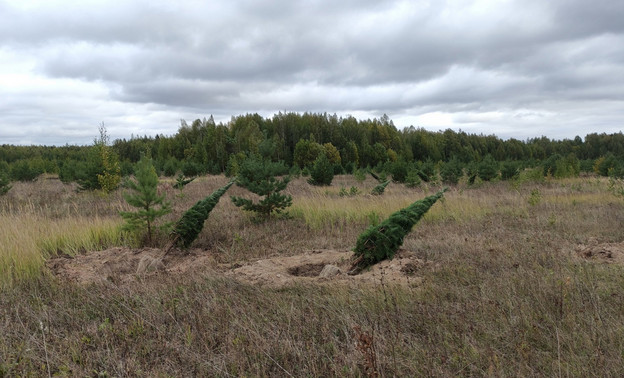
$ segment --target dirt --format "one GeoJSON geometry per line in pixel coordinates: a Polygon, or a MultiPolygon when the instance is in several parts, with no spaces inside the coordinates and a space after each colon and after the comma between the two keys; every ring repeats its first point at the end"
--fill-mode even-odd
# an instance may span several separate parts
{"type": "Polygon", "coordinates": [[[324,284],[333,283],[357,283],[372,284],[389,283],[409,285],[418,285],[421,281],[418,272],[429,264],[415,257],[414,253],[403,250],[399,251],[393,260],[384,261],[354,276],[346,274],[351,264],[352,252],[325,249],[309,251],[293,256],[277,256],[259,260],[225,264],[217,263],[211,252],[203,250],[192,250],[187,254],[174,253],[162,258],[163,250],[148,248],[139,249],[119,248],[112,248],[107,250],[91,252],[73,257],[63,256],[50,259],[46,265],[52,273],[65,279],[83,284],[110,282],[117,284],[128,284],[147,277],[156,277],[160,275],[179,275],[205,271],[255,285],[273,287],[278,287],[300,283],[324,284]],[[321,276],[321,273],[328,264],[332,274],[321,276]]]}
{"type": "Polygon", "coordinates": [[[580,258],[591,261],[609,263],[624,264],[624,242],[616,243],[600,243],[595,240],[590,240],[588,245],[579,245],[576,249],[576,253],[580,258]]]}

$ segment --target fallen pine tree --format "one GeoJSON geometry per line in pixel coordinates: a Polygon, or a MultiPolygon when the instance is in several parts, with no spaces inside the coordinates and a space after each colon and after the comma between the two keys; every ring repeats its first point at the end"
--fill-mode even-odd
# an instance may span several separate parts
{"type": "Polygon", "coordinates": [[[203,228],[204,222],[208,218],[209,214],[216,205],[223,194],[235,183],[234,179],[224,186],[215,191],[207,197],[199,201],[183,214],[181,218],[176,223],[172,232],[172,240],[165,252],[165,256],[174,247],[188,248],[197,237],[203,228]]]}
{"type": "Polygon", "coordinates": [[[412,228],[433,205],[436,201],[442,197],[447,188],[445,188],[437,193],[415,202],[409,206],[394,213],[388,218],[376,226],[371,226],[360,235],[354,249],[355,259],[348,274],[354,275],[359,273],[364,269],[386,259],[391,259],[402,244],[405,236],[410,232],[412,228]]]}

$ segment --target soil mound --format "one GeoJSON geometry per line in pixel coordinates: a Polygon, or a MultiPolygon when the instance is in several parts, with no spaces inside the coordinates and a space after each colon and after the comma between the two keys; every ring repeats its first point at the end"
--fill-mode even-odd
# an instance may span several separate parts
{"type": "Polygon", "coordinates": [[[577,255],[583,259],[609,263],[624,264],[624,242],[616,243],[599,243],[591,240],[589,245],[579,245],[576,250],[577,255]]]}
{"type": "Polygon", "coordinates": [[[258,285],[279,286],[300,282],[319,283],[381,283],[404,284],[408,285],[420,283],[421,278],[416,276],[416,271],[427,265],[411,253],[406,251],[399,251],[393,260],[387,260],[373,266],[357,275],[352,276],[345,273],[350,269],[353,252],[349,251],[323,250],[315,250],[303,254],[285,257],[276,257],[250,262],[227,271],[226,275],[258,285]],[[328,266],[333,270],[333,274],[321,274],[328,266]]]}
{"type": "Polygon", "coordinates": [[[101,251],[96,251],[74,257],[64,256],[52,258],[45,264],[53,274],[81,284],[109,282],[116,284],[127,284],[142,278],[162,274],[187,274],[193,272],[208,271],[212,274],[224,276],[255,285],[277,287],[300,283],[367,283],[372,284],[379,283],[415,285],[422,281],[417,272],[427,265],[408,251],[399,251],[393,260],[384,261],[354,276],[347,275],[353,254],[351,251],[315,250],[292,256],[277,256],[250,262],[249,261],[232,264],[218,264],[209,251],[193,250],[188,254],[171,254],[162,259],[163,250],[151,248],[136,249],[122,248],[112,248],[101,251]]]}
{"type": "Polygon", "coordinates": [[[133,249],[116,247],[105,250],[90,252],[72,257],[65,255],[49,259],[46,263],[49,270],[56,275],[81,284],[108,282],[119,284],[132,282],[141,277],[169,273],[173,274],[186,273],[192,270],[213,265],[215,261],[207,254],[203,253],[197,254],[195,250],[184,256],[174,255],[169,255],[162,259],[163,251],[159,249],[151,248],[133,249]]]}

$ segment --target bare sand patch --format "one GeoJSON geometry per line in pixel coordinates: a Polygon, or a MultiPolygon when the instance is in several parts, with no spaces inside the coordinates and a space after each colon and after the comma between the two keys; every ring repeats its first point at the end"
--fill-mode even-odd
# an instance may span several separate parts
{"type": "Polygon", "coordinates": [[[118,284],[127,284],[142,278],[156,276],[162,274],[189,274],[208,271],[213,274],[231,278],[254,285],[273,287],[287,286],[299,283],[325,284],[330,283],[378,283],[416,285],[420,283],[419,271],[429,264],[415,257],[414,253],[402,250],[391,260],[381,262],[357,275],[351,276],[346,274],[350,267],[353,252],[327,249],[307,251],[293,256],[276,256],[253,261],[244,261],[232,264],[218,264],[211,252],[198,249],[192,250],[187,254],[173,253],[162,258],[163,250],[151,248],[134,249],[126,248],[112,248],[107,250],[91,252],[73,257],[63,256],[52,258],[46,264],[52,273],[65,279],[83,284],[107,282],[118,284]]]}
{"type": "Polygon", "coordinates": [[[616,243],[600,243],[595,240],[590,240],[589,245],[579,245],[576,249],[576,254],[581,258],[587,260],[599,262],[620,264],[624,264],[624,242],[616,243]]]}

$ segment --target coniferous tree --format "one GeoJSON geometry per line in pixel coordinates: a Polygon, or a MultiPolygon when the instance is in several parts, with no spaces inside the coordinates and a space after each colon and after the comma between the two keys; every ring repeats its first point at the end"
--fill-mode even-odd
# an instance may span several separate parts
{"type": "Polygon", "coordinates": [[[358,274],[362,269],[386,259],[391,259],[402,244],[405,236],[410,232],[412,228],[443,194],[447,190],[445,189],[435,194],[415,202],[409,206],[394,213],[388,218],[376,226],[371,226],[359,236],[356,245],[354,249],[355,259],[349,274],[358,274]]]}
{"type": "Polygon", "coordinates": [[[109,145],[109,138],[104,124],[100,124],[99,131],[100,136],[94,140],[94,145],[90,147],[87,156],[86,167],[81,177],[77,178],[81,190],[91,190],[102,189],[107,192],[114,190],[119,184],[121,180],[119,158],[109,145]]]}
{"type": "Polygon", "coordinates": [[[440,175],[444,183],[449,184],[457,184],[462,175],[462,168],[461,164],[457,158],[453,157],[450,161],[444,164],[440,170],[440,175]]]}
{"type": "Polygon", "coordinates": [[[174,185],[172,186],[176,189],[179,189],[181,192],[184,187],[195,179],[195,177],[192,177],[187,179],[183,173],[182,173],[180,174],[179,174],[174,185]]]}
{"type": "Polygon", "coordinates": [[[392,180],[387,180],[383,182],[382,182],[376,186],[372,189],[371,194],[376,195],[382,195],[384,192],[386,187],[390,182],[392,180]]]}
{"type": "Polygon", "coordinates": [[[494,160],[494,159],[491,155],[487,155],[479,164],[477,170],[478,168],[478,175],[481,179],[485,181],[489,181],[497,177],[499,172],[498,162],[494,160]]]}
{"type": "Polygon", "coordinates": [[[166,253],[174,246],[179,246],[187,249],[197,237],[203,228],[204,223],[215,206],[224,193],[233,185],[234,181],[229,182],[229,183],[213,192],[211,195],[199,201],[187,211],[183,215],[175,224],[172,234],[173,239],[171,245],[167,250],[166,253]]]}
{"type": "Polygon", "coordinates": [[[127,187],[133,191],[130,193],[124,193],[124,197],[129,204],[138,209],[136,212],[119,212],[126,222],[123,229],[134,232],[145,232],[148,245],[152,244],[154,229],[154,223],[156,219],[172,211],[170,205],[165,199],[165,195],[159,195],[157,190],[158,180],[158,176],[151,160],[148,156],[143,155],[135,167],[135,180],[128,180],[127,187]]]}
{"type": "Polygon", "coordinates": [[[5,171],[0,169],[0,195],[3,195],[7,193],[11,188],[10,181],[8,175],[5,171]]]}
{"type": "Polygon", "coordinates": [[[268,219],[274,213],[280,213],[292,204],[292,196],[279,193],[286,188],[290,180],[290,176],[279,179],[275,176],[286,173],[287,169],[283,164],[271,162],[266,160],[261,160],[252,157],[244,161],[241,165],[237,179],[237,185],[243,187],[256,194],[264,197],[255,204],[252,200],[239,197],[231,196],[232,201],[237,207],[241,207],[245,210],[254,212],[268,219]]]}
{"type": "Polygon", "coordinates": [[[327,157],[325,153],[320,153],[315,161],[313,166],[310,172],[310,178],[308,182],[313,185],[324,186],[330,186],[334,176],[334,169],[331,163],[327,157]]]}

